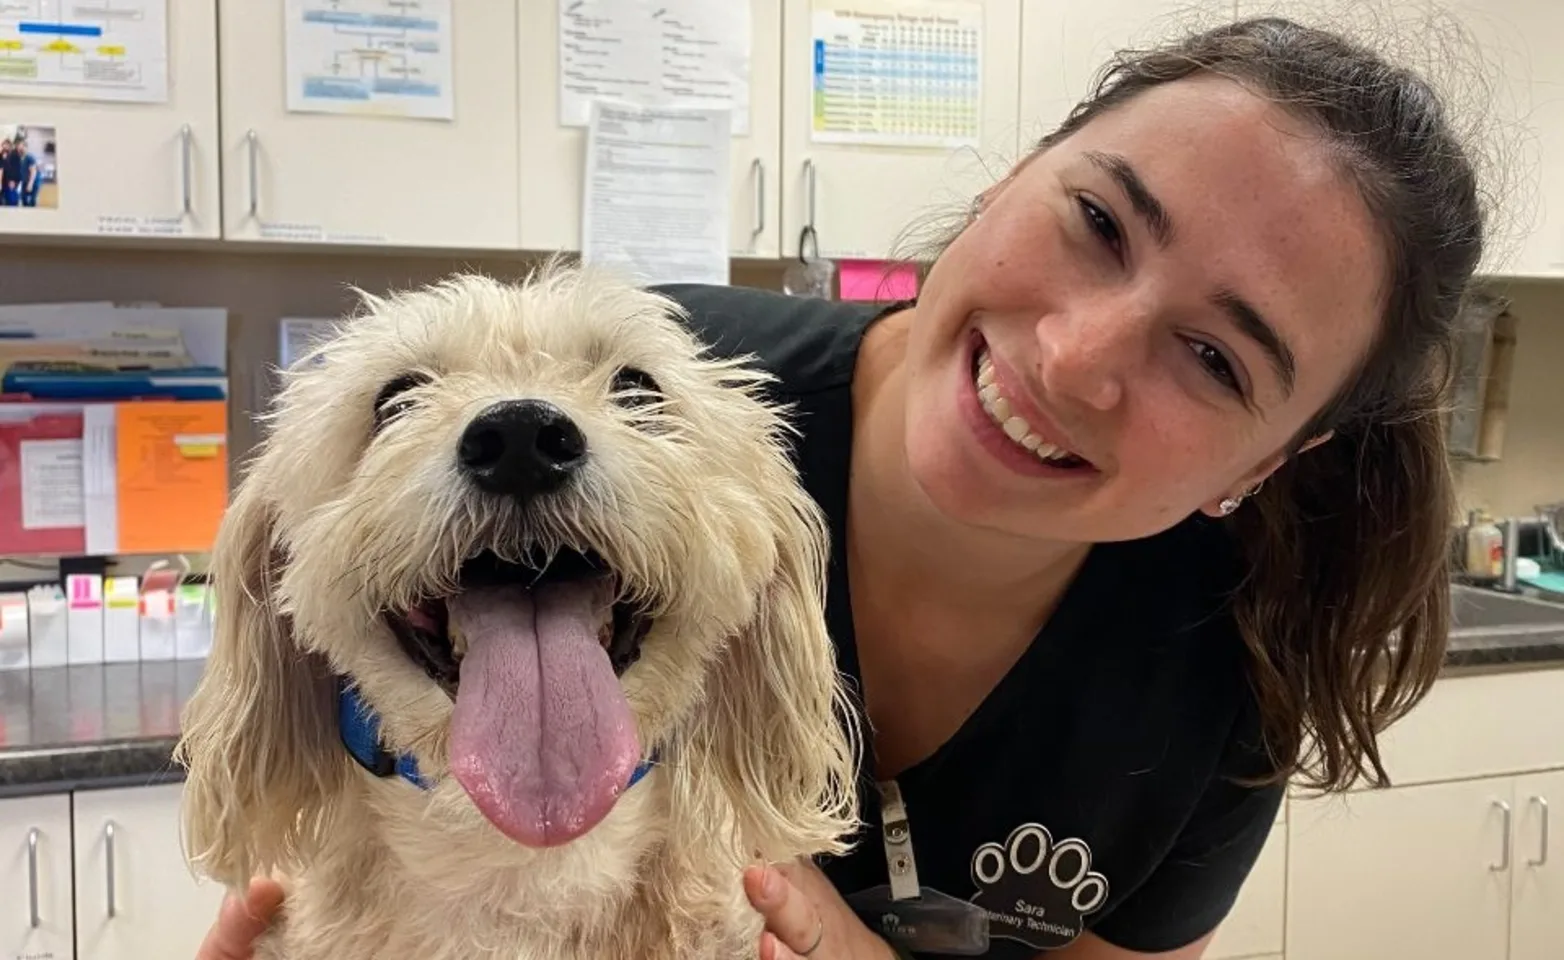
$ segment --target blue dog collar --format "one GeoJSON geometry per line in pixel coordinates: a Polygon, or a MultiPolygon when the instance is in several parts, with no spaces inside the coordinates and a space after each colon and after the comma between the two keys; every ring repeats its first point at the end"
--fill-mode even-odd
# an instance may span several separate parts
{"type": "MultiPolygon", "coordinates": [[[[349,754],[365,769],[380,778],[397,776],[421,789],[428,789],[434,785],[420,774],[415,757],[409,754],[393,754],[385,749],[380,738],[380,725],[378,716],[362,699],[353,685],[344,679],[338,686],[338,724],[340,737],[349,754]]],[[[633,772],[625,787],[626,791],[640,781],[656,763],[655,756],[641,762],[633,772]]]]}

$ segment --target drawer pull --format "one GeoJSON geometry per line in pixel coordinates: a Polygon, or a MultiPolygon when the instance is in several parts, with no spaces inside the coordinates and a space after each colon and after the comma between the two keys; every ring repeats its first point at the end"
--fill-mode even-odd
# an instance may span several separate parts
{"type": "Polygon", "coordinates": [[[1501,811],[1503,818],[1503,837],[1501,851],[1501,858],[1498,864],[1490,866],[1490,871],[1501,872],[1509,869],[1512,827],[1511,805],[1504,801],[1493,801],[1493,805],[1501,811]]]}
{"type": "Polygon", "coordinates": [[[755,178],[756,205],[755,214],[755,224],[752,235],[757,237],[765,231],[765,170],[763,161],[759,158],[755,158],[752,163],[752,168],[755,178]]]}
{"type": "Polygon", "coordinates": [[[191,214],[193,209],[192,192],[192,165],[191,161],[192,137],[192,130],[189,124],[184,124],[180,130],[181,146],[181,168],[182,212],[187,216],[191,214]]]}
{"type": "Polygon", "coordinates": [[[1540,796],[1534,796],[1529,799],[1531,803],[1539,808],[1541,814],[1540,827],[1539,858],[1527,861],[1529,866],[1539,867],[1547,865],[1549,850],[1549,808],[1547,800],[1540,796]]]}
{"type": "Polygon", "coordinates": [[[107,914],[111,918],[117,916],[116,894],[115,887],[115,845],[116,825],[110,820],[105,826],[104,832],[105,842],[107,914]]]}
{"type": "Polygon", "coordinates": [[[246,135],[249,165],[248,171],[249,177],[248,183],[249,189],[249,214],[251,218],[257,217],[259,204],[258,189],[258,136],[252,128],[246,135]]]}
{"type": "Polygon", "coordinates": [[[38,859],[37,853],[40,831],[36,827],[29,829],[28,838],[28,864],[30,923],[31,928],[36,929],[41,926],[41,919],[39,909],[38,859]]]}

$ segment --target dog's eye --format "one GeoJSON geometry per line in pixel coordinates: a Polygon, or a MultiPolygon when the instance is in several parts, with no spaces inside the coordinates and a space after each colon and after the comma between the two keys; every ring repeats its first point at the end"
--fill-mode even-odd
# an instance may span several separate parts
{"type": "Polygon", "coordinates": [[[632,367],[623,367],[615,375],[612,385],[615,402],[627,407],[636,407],[662,399],[662,395],[659,385],[651,375],[642,370],[632,367]]]}
{"type": "Polygon", "coordinates": [[[403,395],[409,390],[428,382],[429,378],[423,374],[409,373],[397,377],[384,385],[376,397],[374,411],[375,425],[377,429],[381,427],[394,417],[403,412],[411,405],[411,401],[403,395]]]}

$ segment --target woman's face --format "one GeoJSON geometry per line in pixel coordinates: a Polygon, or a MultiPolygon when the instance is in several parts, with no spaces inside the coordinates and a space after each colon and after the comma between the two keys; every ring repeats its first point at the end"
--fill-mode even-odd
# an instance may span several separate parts
{"type": "Polygon", "coordinates": [[[1028,161],[984,197],[981,215],[947,250],[929,274],[908,336],[906,444],[912,473],[931,501],[954,519],[1034,538],[1095,542],[1150,536],[1251,487],[1280,464],[1287,444],[1340,388],[1371,343],[1381,309],[1385,260],[1375,223],[1326,146],[1307,126],[1229,80],[1189,79],[1150,90],[1028,161]]]}

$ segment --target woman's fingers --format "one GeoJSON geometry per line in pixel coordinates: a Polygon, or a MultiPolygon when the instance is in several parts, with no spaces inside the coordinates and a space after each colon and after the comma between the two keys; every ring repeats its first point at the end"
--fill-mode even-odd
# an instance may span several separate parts
{"type": "Polygon", "coordinates": [[[243,900],[230,894],[223,901],[216,924],[211,929],[198,950],[196,960],[252,960],[254,942],[272,923],[282,904],[284,893],[282,886],[269,879],[259,878],[252,881],[243,900]]]}
{"type": "Polygon", "coordinates": [[[777,867],[767,865],[747,867],[744,877],[746,893],[755,909],[762,915],[770,935],[785,951],[779,953],[773,950],[774,956],[766,958],[763,939],[762,960],[791,960],[795,956],[805,956],[814,953],[823,929],[820,915],[816,907],[777,867]]]}

